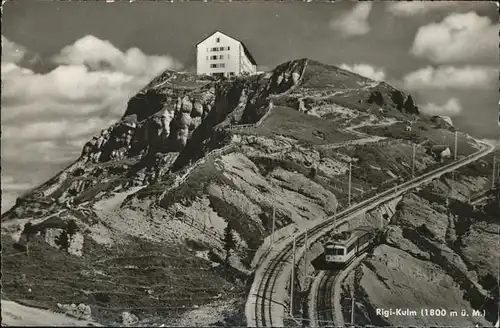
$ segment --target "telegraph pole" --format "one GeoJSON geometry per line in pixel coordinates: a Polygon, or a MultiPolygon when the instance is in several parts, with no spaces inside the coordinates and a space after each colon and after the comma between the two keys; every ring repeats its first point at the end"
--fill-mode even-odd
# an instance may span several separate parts
{"type": "Polygon", "coordinates": [[[496,164],[496,156],[493,156],[493,164],[492,181],[492,189],[496,188],[495,187],[496,177],[496,171],[495,173],[496,166],[495,168],[496,164]]]}
{"type": "Polygon", "coordinates": [[[413,144],[413,148],[412,161],[412,178],[416,177],[415,176],[415,158],[416,146],[417,145],[413,144]]]}
{"type": "MultiPolygon", "coordinates": [[[[500,164],[498,164],[496,168],[496,183],[495,187],[494,192],[497,202],[497,206],[499,206],[500,208],[500,173],[499,175],[500,169],[500,164]]],[[[499,305],[500,307],[500,303],[499,301],[499,305]]],[[[499,233],[500,235],[500,230],[499,233]]],[[[500,315],[499,318],[500,320],[500,315]]]]}
{"type": "Polygon", "coordinates": [[[458,141],[457,143],[458,135],[458,131],[455,131],[455,138],[454,149],[455,147],[454,154],[454,160],[458,159],[457,158],[457,149],[458,141]]]}
{"type": "Polygon", "coordinates": [[[337,209],[338,203],[334,210],[334,226],[333,224],[334,228],[333,229],[334,233],[336,233],[336,224],[335,224],[337,220],[337,209]]]}
{"type": "Polygon", "coordinates": [[[306,283],[307,281],[307,261],[308,243],[307,239],[308,237],[308,232],[306,227],[305,234],[305,244],[304,261],[304,277],[306,283]]]}
{"type": "Polygon", "coordinates": [[[295,264],[295,253],[296,243],[295,234],[293,237],[293,251],[292,268],[291,273],[290,292],[290,316],[293,317],[293,302],[294,292],[294,288],[295,264]]]}
{"type": "Polygon", "coordinates": [[[274,240],[275,236],[274,238],[275,228],[275,207],[273,204],[272,224],[272,238],[271,236],[272,245],[274,245],[274,241],[276,240],[274,240]]]}
{"type": "Polygon", "coordinates": [[[354,284],[353,282],[351,293],[351,325],[354,326],[354,311],[355,307],[354,292],[354,284]]]}
{"type": "Polygon", "coordinates": [[[348,206],[351,206],[351,180],[352,172],[351,174],[352,170],[352,164],[353,163],[349,162],[349,178],[348,195],[348,206]]]}
{"type": "MultiPolygon", "coordinates": [[[[495,327],[499,328],[500,326],[500,302],[497,302],[497,321],[495,325],[495,327]]],[[[499,289],[500,287],[500,262],[498,263],[497,274],[497,285],[499,289]]],[[[497,299],[500,298],[500,288],[497,292],[497,299]]],[[[500,236],[500,225],[498,229],[498,233],[500,236]]],[[[500,243],[499,241],[499,245],[500,247],[500,243]]]]}

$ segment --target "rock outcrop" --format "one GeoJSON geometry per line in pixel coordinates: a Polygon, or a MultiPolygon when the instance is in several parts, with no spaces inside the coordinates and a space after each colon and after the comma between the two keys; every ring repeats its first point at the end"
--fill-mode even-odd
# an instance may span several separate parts
{"type": "MultiPolygon", "coordinates": [[[[359,132],[354,128],[378,124],[393,130],[394,124],[414,120],[419,112],[410,96],[383,82],[379,83],[341,69],[305,59],[280,64],[271,72],[225,80],[167,71],[157,77],[129,101],[123,117],[87,142],[77,160],[56,176],[18,200],[16,206],[2,217],[2,241],[10,253],[2,264],[5,269],[5,293],[47,304],[83,304],[92,307],[92,314],[105,324],[139,324],[159,308],[165,317],[219,300],[245,294],[245,284],[255,252],[273,230],[291,226],[298,229],[314,220],[321,220],[347,207],[349,200],[356,203],[411,177],[412,144],[359,132]],[[223,261],[225,254],[223,234],[229,224],[235,241],[227,263],[223,261]],[[349,162],[354,162],[351,193],[349,199],[349,162]],[[17,271],[26,272],[26,277],[18,277],[17,271]]],[[[387,245],[377,251],[377,262],[392,264],[393,247],[402,264],[412,256],[427,260],[432,253],[407,236],[409,231],[432,231],[435,242],[467,241],[483,229],[481,225],[465,234],[461,231],[451,232],[447,215],[418,198],[406,197],[401,208],[392,205],[356,218],[356,223],[391,223],[399,227],[387,236],[387,245]]],[[[418,146],[416,168],[423,171],[436,162],[418,146]]],[[[423,123],[439,137],[440,122],[423,123]]],[[[475,249],[464,248],[464,259],[476,256],[475,249]]],[[[464,273],[463,262],[448,260],[464,273]]],[[[464,197],[465,191],[457,185],[456,196],[464,197]]],[[[438,249],[449,256],[451,247],[438,249]]]]}

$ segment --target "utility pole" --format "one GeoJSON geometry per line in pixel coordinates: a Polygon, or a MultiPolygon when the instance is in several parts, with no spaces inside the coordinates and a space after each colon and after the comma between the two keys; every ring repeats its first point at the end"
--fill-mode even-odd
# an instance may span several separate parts
{"type": "Polygon", "coordinates": [[[271,239],[272,243],[270,244],[274,245],[274,241],[276,240],[274,240],[275,236],[274,238],[275,228],[275,207],[273,204],[272,224],[272,235],[271,239]]]}
{"type": "MultiPolygon", "coordinates": [[[[497,285],[499,289],[498,291],[497,289],[497,298],[500,298],[500,261],[498,262],[497,275],[497,285]]],[[[500,302],[497,302],[497,321],[495,325],[495,327],[499,328],[500,326],[500,302]]],[[[498,233],[500,236],[500,226],[498,229],[498,233]]],[[[498,246],[500,247],[500,241],[498,246]]]]}
{"type": "Polygon", "coordinates": [[[351,184],[352,168],[352,164],[353,163],[349,162],[349,177],[348,194],[348,205],[350,208],[351,204],[351,184]]]}
{"type": "Polygon", "coordinates": [[[458,159],[457,158],[457,149],[458,141],[457,143],[458,137],[458,131],[455,131],[455,141],[454,146],[455,150],[454,151],[454,160],[458,159]]]}
{"type": "Polygon", "coordinates": [[[354,313],[355,306],[354,291],[354,283],[353,283],[351,291],[351,325],[354,326],[354,318],[355,320],[354,313]]]}
{"type": "Polygon", "coordinates": [[[291,273],[290,292],[290,316],[293,317],[293,303],[294,293],[294,289],[295,283],[294,285],[295,267],[295,253],[296,243],[295,234],[293,237],[293,251],[292,268],[291,273]]]}
{"type": "Polygon", "coordinates": [[[492,181],[492,189],[496,188],[495,187],[496,177],[496,171],[495,173],[496,166],[495,168],[496,164],[496,156],[493,156],[493,164],[492,181]]]}
{"type": "Polygon", "coordinates": [[[496,172],[496,184],[495,188],[499,188],[497,189],[500,190],[500,163],[497,163],[496,172]]]}
{"type": "Polygon", "coordinates": [[[417,145],[413,144],[413,148],[412,161],[412,180],[415,176],[415,158],[416,146],[417,145]]]}
{"type": "Polygon", "coordinates": [[[306,227],[305,234],[305,244],[304,261],[304,282],[305,280],[304,287],[307,285],[305,284],[307,281],[307,261],[308,243],[308,232],[306,227]]]}
{"type": "MultiPolygon", "coordinates": [[[[334,233],[336,233],[336,224],[335,224],[337,220],[337,207],[335,207],[334,212],[334,225],[333,223],[334,228],[333,229],[334,233]]],[[[338,204],[337,205],[338,207],[338,204]]]]}
{"type": "Polygon", "coordinates": [[[450,200],[449,202],[450,192],[452,191],[448,192],[447,196],[446,197],[446,205],[447,215],[450,215],[450,200]]]}

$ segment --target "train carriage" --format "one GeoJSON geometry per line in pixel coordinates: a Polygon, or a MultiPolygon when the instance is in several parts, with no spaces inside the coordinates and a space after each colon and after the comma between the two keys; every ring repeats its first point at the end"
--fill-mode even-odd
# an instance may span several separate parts
{"type": "Polygon", "coordinates": [[[358,254],[368,247],[374,236],[374,228],[370,227],[360,227],[348,233],[344,233],[333,237],[331,241],[326,242],[324,246],[325,250],[325,262],[333,264],[346,264],[358,254]],[[345,240],[341,238],[345,236],[345,240]]]}

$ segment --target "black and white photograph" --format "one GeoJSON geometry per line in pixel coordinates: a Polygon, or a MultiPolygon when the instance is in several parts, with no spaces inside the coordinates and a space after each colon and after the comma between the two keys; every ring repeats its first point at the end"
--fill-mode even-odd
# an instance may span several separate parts
{"type": "Polygon", "coordinates": [[[86,1],[14,0],[2,2],[1,107],[1,326],[207,327],[500,327],[500,148],[499,15],[496,1],[322,1],[106,0],[86,1]]]}

